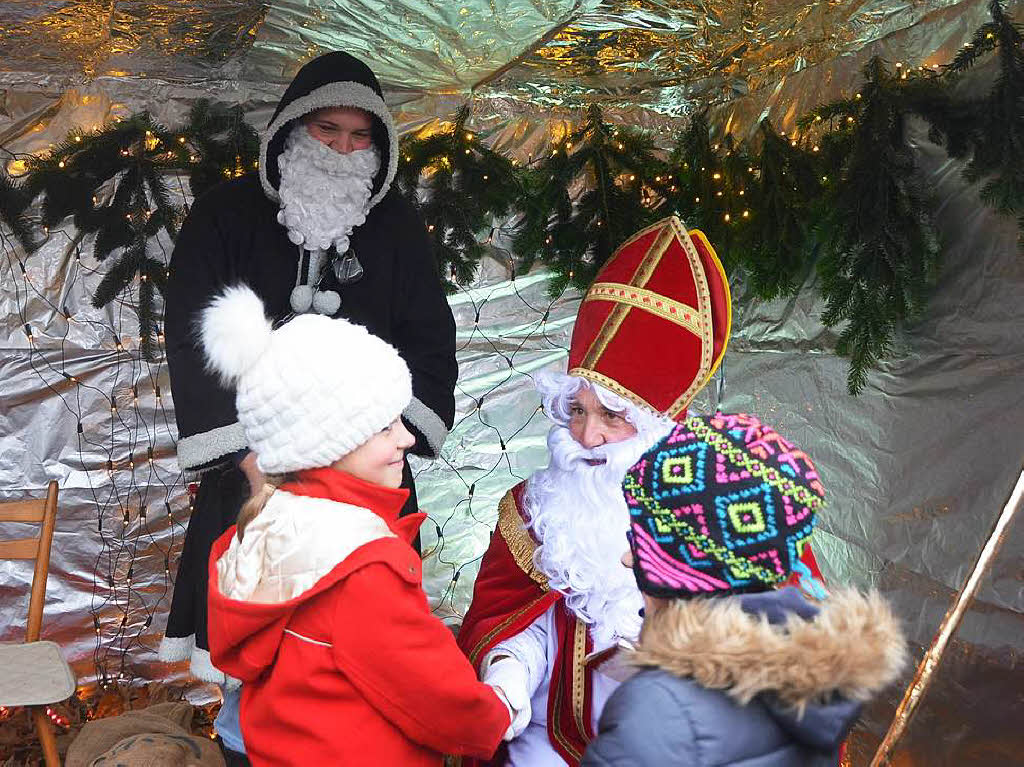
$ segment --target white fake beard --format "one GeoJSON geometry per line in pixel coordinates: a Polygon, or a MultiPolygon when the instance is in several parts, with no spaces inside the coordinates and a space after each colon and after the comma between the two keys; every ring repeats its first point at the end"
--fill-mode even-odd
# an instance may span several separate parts
{"type": "Polygon", "coordinates": [[[629,514],[621,488],[626,472],[664,433],[640,433],[630,439],[589,450],[575,441],[566,427],[555,424],[548,435],[549,467],[533,474],[527,482],[524,504],[530,527],[541,544],[534,554],[535,565],[549,578],[549,587],[563,594],[566,605],[579,619],[592,626],[591,633],[596,649],[604,649],[620,638],[630,641],[637,639],[642,621],[638,613],[644,604],[632,571],[621,564],[621,557],[629,547],[625,535],[629,527],[629,514]],[[605,460],[604,464],[590,465],[585,459],[605,460]]]}
{"type": "Polygon", "coordinates": [[[328,250],[333,244],[340,256],[349,249],[349,236],[354,228],[364,223],[368,212],[373,180],[380,167],[380,156],[375,147],[344,154],[337,152],[311,136],[303,123],[299,122],[292,129],[286,141],[286,147],[277,160],[280,173],[279,194],[282,206],[276,219],[288,229],[289,240],[310,250],[328,250]]]}

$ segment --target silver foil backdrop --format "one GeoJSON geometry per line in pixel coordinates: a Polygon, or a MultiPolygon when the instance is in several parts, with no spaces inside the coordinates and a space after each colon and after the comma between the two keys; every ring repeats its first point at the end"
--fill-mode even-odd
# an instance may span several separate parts
{"type": "MultiPolygon", "coordinates": [[[[713,124],[747,136],[765,115],[786,131],[806,109],[856,88],[861,65],[874,53],[917,67],[944,63],[986,18],[985,2],[815,2],[792,0],[737,4],[658,1],[371,2],[364,0],[26,2],[0,4],[0,146],[14,152],[41,152],[70,131],[143,110],[173,125],[199,97],[242,104],[258,129],[297,66],[323,51],[341,47],[367,59],[380,75],[403,131],[446,118],[472,98],[474,130],[490,132],[492,144],[523,159],[541,154],[588,103],[601,102],[610,120],[650,128],[667,144],[692,111],[710,103],[713,124]]],[[[831,501],[815,543],[830,581],[877,585],[894,601],[916,647],[926,646],[995,518],[1024,458],[1024,267],[1015,225],[982,206],[954,163],[915,124],[912,139],[937,200],[937,219],[944,241],[942,276],[923,321],[902,335],[899,346],[856,399],[845,394],[846,361],[835,356],[812,283],[791,301],[747,301],[736,283],[734,335],[721,373],[698,400],[696,409],[751,410],[806,448],[819,464],[831,501]]],[[[131,295],[99,312],[89,302],[105,266],[91,261],[91,242],[67,224],[28,258],[5,239],[0,246],[0,306],[5,342],[0,350],[0,498],[40,494],[51,477],[60,481],[61,499],[43,631],[65,648],[83,684],[116,677],[191,685],[183,668],[155,660],[188,511],[185,481],[175,464],[175,425],[164,363],[139,363],[131,295]]],[[[468,601],[503,491],[544,463],[546,425],[529,374],[544,366],[563,367],[579,296],[549,299],[545,271],[512,276],[507,222],[495,222],[491,253],[474,284],[451,297],[459,334],[458,415],[441,461],[416,464],[422,506],[431,516],[424,530],[426,588],[439,615],[455,626],[468,601]]],[[[1019,657],[1024,645],[1024,529],[1013,527],[897,757],[913,765],[1024,765],[1024,679],[1019,657]]],[[[19,640],[31,571],[17,563],[0,563],[0,641],[19,640]]],[[[895,688],[870,708],[849,749],[855,764],[867,763],[902,691],[895,688]]],[[[193,684],[194,700],[208,699],[214,691],[193,684]]],[[[154,244],[153,255],[170,254],[167,242],[154,244]]]]}

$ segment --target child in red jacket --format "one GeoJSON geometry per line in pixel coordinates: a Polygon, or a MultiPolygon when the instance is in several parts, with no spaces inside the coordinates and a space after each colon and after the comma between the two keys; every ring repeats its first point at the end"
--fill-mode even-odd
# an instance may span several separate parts
{"type": "Polygon", "coordinates": [[[410,374],[394,348],[345,320],[305,314],[273,331],[258,297],[246,287],[229,288],[204,312],[201,331],[208,362],[236,392],[237,418],[269,484],[244,506],[237,523],[214,544],[209,567],[209,639],[213,662],[223,672],[242,681],[241,728],[248,755],[254,766],[295,764],[439,766],[444,753],[489,758],[510,729],[511,709],[502,690],[479,682],[448,629],[431,614],[421,584],[420,561],[410,544],[424,515],[397,516],[408,493],[400,486],[404,452],[414,443],[400,416],[411,400],[410,374]]]}

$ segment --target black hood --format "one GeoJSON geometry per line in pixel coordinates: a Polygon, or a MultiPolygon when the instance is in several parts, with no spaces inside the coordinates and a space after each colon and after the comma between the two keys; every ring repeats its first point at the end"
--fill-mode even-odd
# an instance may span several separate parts
{"type": "Polygon", "coordinates": [[[278,159],[285,146],[286,138],[296,121],[317,109],[344,106],[360,108],[372,115],[372,140],[380,155],[380,169],[374,178],[370,206],[375,205],[388,191],[397,169],[398,142],[394,124],[383,97],[379,82],[368,66],[358,59],[344,52],[331,52],[314,59],[301,68],[283,95],[261,140],[259,173],[265,194],[277,202],[280,179],[278,159]]]}

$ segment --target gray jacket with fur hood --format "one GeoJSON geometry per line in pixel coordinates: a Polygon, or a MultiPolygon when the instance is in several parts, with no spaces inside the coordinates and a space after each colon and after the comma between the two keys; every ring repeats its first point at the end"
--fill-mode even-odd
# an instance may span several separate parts
{"type": "Polygon", "coordinates": [[[775,592],[708,599],[678,600],[647,619],[633,661],[643,669],[619,687],[609,700],[600,718],[599,733],[582,760],[582,767],[705,767],[735,765],[746,767],[835,767],[839,748],[858,716],[861,704],[893,680],[904,665],[905,643],[897,623],[887,604],[876,592],[865,597],[852,591],[835,592],[820,608],[807,603],[796,588],[790,587],[775,592]]]}

